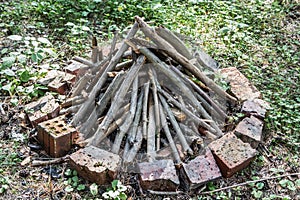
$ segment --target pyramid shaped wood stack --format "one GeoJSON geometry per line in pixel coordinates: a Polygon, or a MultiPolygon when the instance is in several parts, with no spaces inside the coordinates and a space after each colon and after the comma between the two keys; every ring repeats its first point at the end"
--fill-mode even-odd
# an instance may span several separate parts
{"type": "Polygon", "coordinates": [[[78,127],[88,145],[100,146],[116,154],[122,154],[124,162],[132,162],[143,144],[146,148],[145,154],[146,160],[155,160],[160,149],[166,144],[170,146],[175,164],[182,164],[182,158],[176,144],[182,147],[182,153],[191,155],[195,153],[190,144],[196,139],[205,143],[223,135],[222,130],[227,119],[226,108],[221,102],[234,105],[237,100],[227,93],[202,71],[216,72],[214,61],[208,56],[193,56],[181,40],[173,33],[163,27],[152,28],[139,17],[135,17],[136,21],[121,44],[119,49],[114,51],[116,45],[117,35],[112,42],[110,54],[104,59],[97,47],[96,41],[93,42],[92,62],[79,58],[77,60],[89,66],[89,68],[76,84],[73,89],[72,94],[74,98],[85,95],[86,99],[82,104],[74,106],[76,111],[72,121],[73,125],[78,127]],[[139,30],[144,34],[144,38],[136,36],[139,30]]]}

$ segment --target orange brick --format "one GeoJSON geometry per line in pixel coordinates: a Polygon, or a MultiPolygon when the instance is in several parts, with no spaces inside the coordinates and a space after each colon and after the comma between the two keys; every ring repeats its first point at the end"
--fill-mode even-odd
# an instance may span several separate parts
{"type": "Polygon", "coordinates": [[[39,142],[43,145],[45,150],[50,156],[55,157],[61,157],[67,154],[70,150],[72,146],[74,139],[77,137],[78,133],[75,128],[74,128],[70,125],[65,123],[64,119],[64,115],[56,118],[43,122],[38,125],[38,138],[39,142]]]}

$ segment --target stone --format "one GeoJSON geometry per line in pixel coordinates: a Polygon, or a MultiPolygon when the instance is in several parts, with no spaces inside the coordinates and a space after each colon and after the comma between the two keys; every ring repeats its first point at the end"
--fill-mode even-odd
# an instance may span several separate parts
{"type": "Polygon", "coordinates": [[[96,183],[100,185],[106,185],[111,184],[112,180],[116,179],[119,168],[120,162],[121,164],[121,159],[118,155],[93,146],[88,146],[75,152],[70,156],[69,163],[71,167],[77,171],[80,176],[89,181],[93,183],[96,183]]]}
{"type": "Polygon", "coordinates": [[[241,111],[243,113],[247,115],[245,116],[254,116],[263,120],[265,118],[266,112],[266,108],[262,105],[265,105],[260,101],[264,101],[263,100],[257,99],[253,100],[248,100],[244,102],[241,111]]]}
{"type": "Polygon", "coordinates": [[[63,116],[59,116],[59,117],[39,123],[37,127],[38,133],[37,137],[39,141],[49,155],[53,157],[61,157],[66,155],[71,149],[73,142],[78,135],[78,133],[75,128],[65,122],[65,117],[63,116]]]}
{"type": "Polygon", "coordinates": [[[232,176],[235,173],[243,169],[249,165],[256,155],[256,150],[251,147],[250,144],[246,143],[239,139],[237,137],[234,133],[227,133],[220,138],[212,142],[208,145],[211,150],[224,178],[227,178],[232,176]]]}
{"type": "Polygon", "coordinates": [[[194,189],[208,182],[219,178],[222,177],[220,170],[213,156],[213,155],[209,149],[206,149],[205,153],[206,154],[197,156],[197,157],[186,164],[184,162],[183,167],[183,172],[184,170],[183,177],[184,185],[186,190],[193,189],[194,189]]]}
{"type": "Polygon", "coordinates": [[[138,163],[138,168],[140,175],[140,183],[142,188],[147,190],[166,191],[176,191],[180,184],[173,161],[169,159],[165,159],[167,160],[159,160],[151,162],[148,162],[138,163]]]}
{"type": "Polygon", "coordinates": [[[262,135],[263,127],[264,123],[260,120],[253,116],[244,118],[236,127],[234,132],[241,140],[250,144],[253,148],[257,148],[258,144],[262,141],[262,135]]]}
{"type": "Polygon", "coordinates": [[[225,68],[220,70],[220,73],[227,78],[230,84],[231,89],[230,89],[233,94],[234,95],[241,101],[243,102],[247,100],[253,100],[257,98],[260,98],[261,94],[253,84],[251,84],[249,80],[235,67],[228,67],[230,68],[225,68]]]}
{"type": "Polygon", "coordinates": [[[60,107],[58,103],[57,103],[52,95],[48,95],[43,97],[38,100],[25,105],[25,111],[26,115],[30,122],[33,127],[36,127],[38,123],[42,122],[55,117],[58,116],[60,109],[60,107]]]}

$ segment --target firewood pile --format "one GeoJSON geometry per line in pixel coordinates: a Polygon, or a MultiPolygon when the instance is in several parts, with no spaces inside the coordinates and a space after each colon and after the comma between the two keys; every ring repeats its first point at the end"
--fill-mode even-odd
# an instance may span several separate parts
{"type": "Polygon", "coordinates": [[[120,155],[125,163],[131,163],[136,159],[150,161],[156,160],[162,149],[168,146],[171,150],[173,159],[176,165],[180,165],[185,160],[182,155],[196,155],[199,148],[222,136],[224,131],[224,125],[228,117],[226,113],[228,107],[235,104],[236,99],[226,92],[212,80],[216,69],[211,65],[216,63],[205,53],[192,53],[176,35],[164,27],[152,28],[139,17],[135,17],[135,22],[124,40],[120,43],[120,47],[116,48],[118,37],[117,33],[112,43],[110,53],[104,58],[97,45],[97,41],[93,39],[92,62],[79,57],[74,58],[87,66],[84,73],[74,86],[71,92],[73,104],[68,110],[74,112],[72,124],[78,128],[84,139],[81,143],[96,146],[120,155]],[[206,75],[207,70],[210,75],[206,75]]]}

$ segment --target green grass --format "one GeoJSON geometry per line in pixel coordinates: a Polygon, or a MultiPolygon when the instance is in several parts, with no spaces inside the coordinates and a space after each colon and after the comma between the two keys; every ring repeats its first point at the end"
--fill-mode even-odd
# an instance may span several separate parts
{"type": "MultiPolygon", "coordinates": [[[[221,68],[234,66],[241,70],[261,92],[264,100],[270,103],[271,108],[266,119],[267,147],[271,155],[277,158],[276,162],[270,165],[280,164],[279,168],[287,166],[293,169],[299,169],[300,123],[300,51],[299,4],[298,0],[290,1],[257,0],[223,1],[195,0],[186,1],[172,0],[139,1],[135,0],[124,1],[102,0],[87,0],[73,1],[29,0],[25,1],[5,1],[0,6],[0,16],[2,20],[0,24],[0,38],[3,39],[9,35],[31,36],[48,38],[57,56],[52,63],[63,64],[65,60],[89,51],[90,41],[90,36],[95,34],[102,42],[112,37],[114,29],[122,29],[132,24],[134,15],[144,16],[147,21],[152,21],[154,25],[162,25],[172,30],[188,36],[189,43],[200,46],[219,62],[221,68]]],[[[249,169],[244,172],[250,176],[257,174],[260,169],[267,165],[263,159],[256,159],[253,169],[249,169]]],[[[250,190],[251,196],[265,198],[272,194],[271,190],[261,190],[259,185],[253,193],[254,185],[250,190]],[[259,191],[264,191],[261,195],[259,191]]],[[[20,47],[10,47],[4,52],[2,48],[1,58],[20,47]]],[[[214,197],[220,199],[230,198],[228,192],[219,193],[214,197]]],[[[26,65],[34,68],[38,64],[29,59],[26,65]]],[[[4,84],[8,77],[2,73],[0,83],[4,84]]],[[[23,65],[14,64],[21,69],[23,65]]],[[[47,56],[41,63],[47,62],[47,56]]],[[[233,191],[238,198],[238,191],[233,191]]],[[[21,54],[26,54],[20,48],[21,54]]]]}

